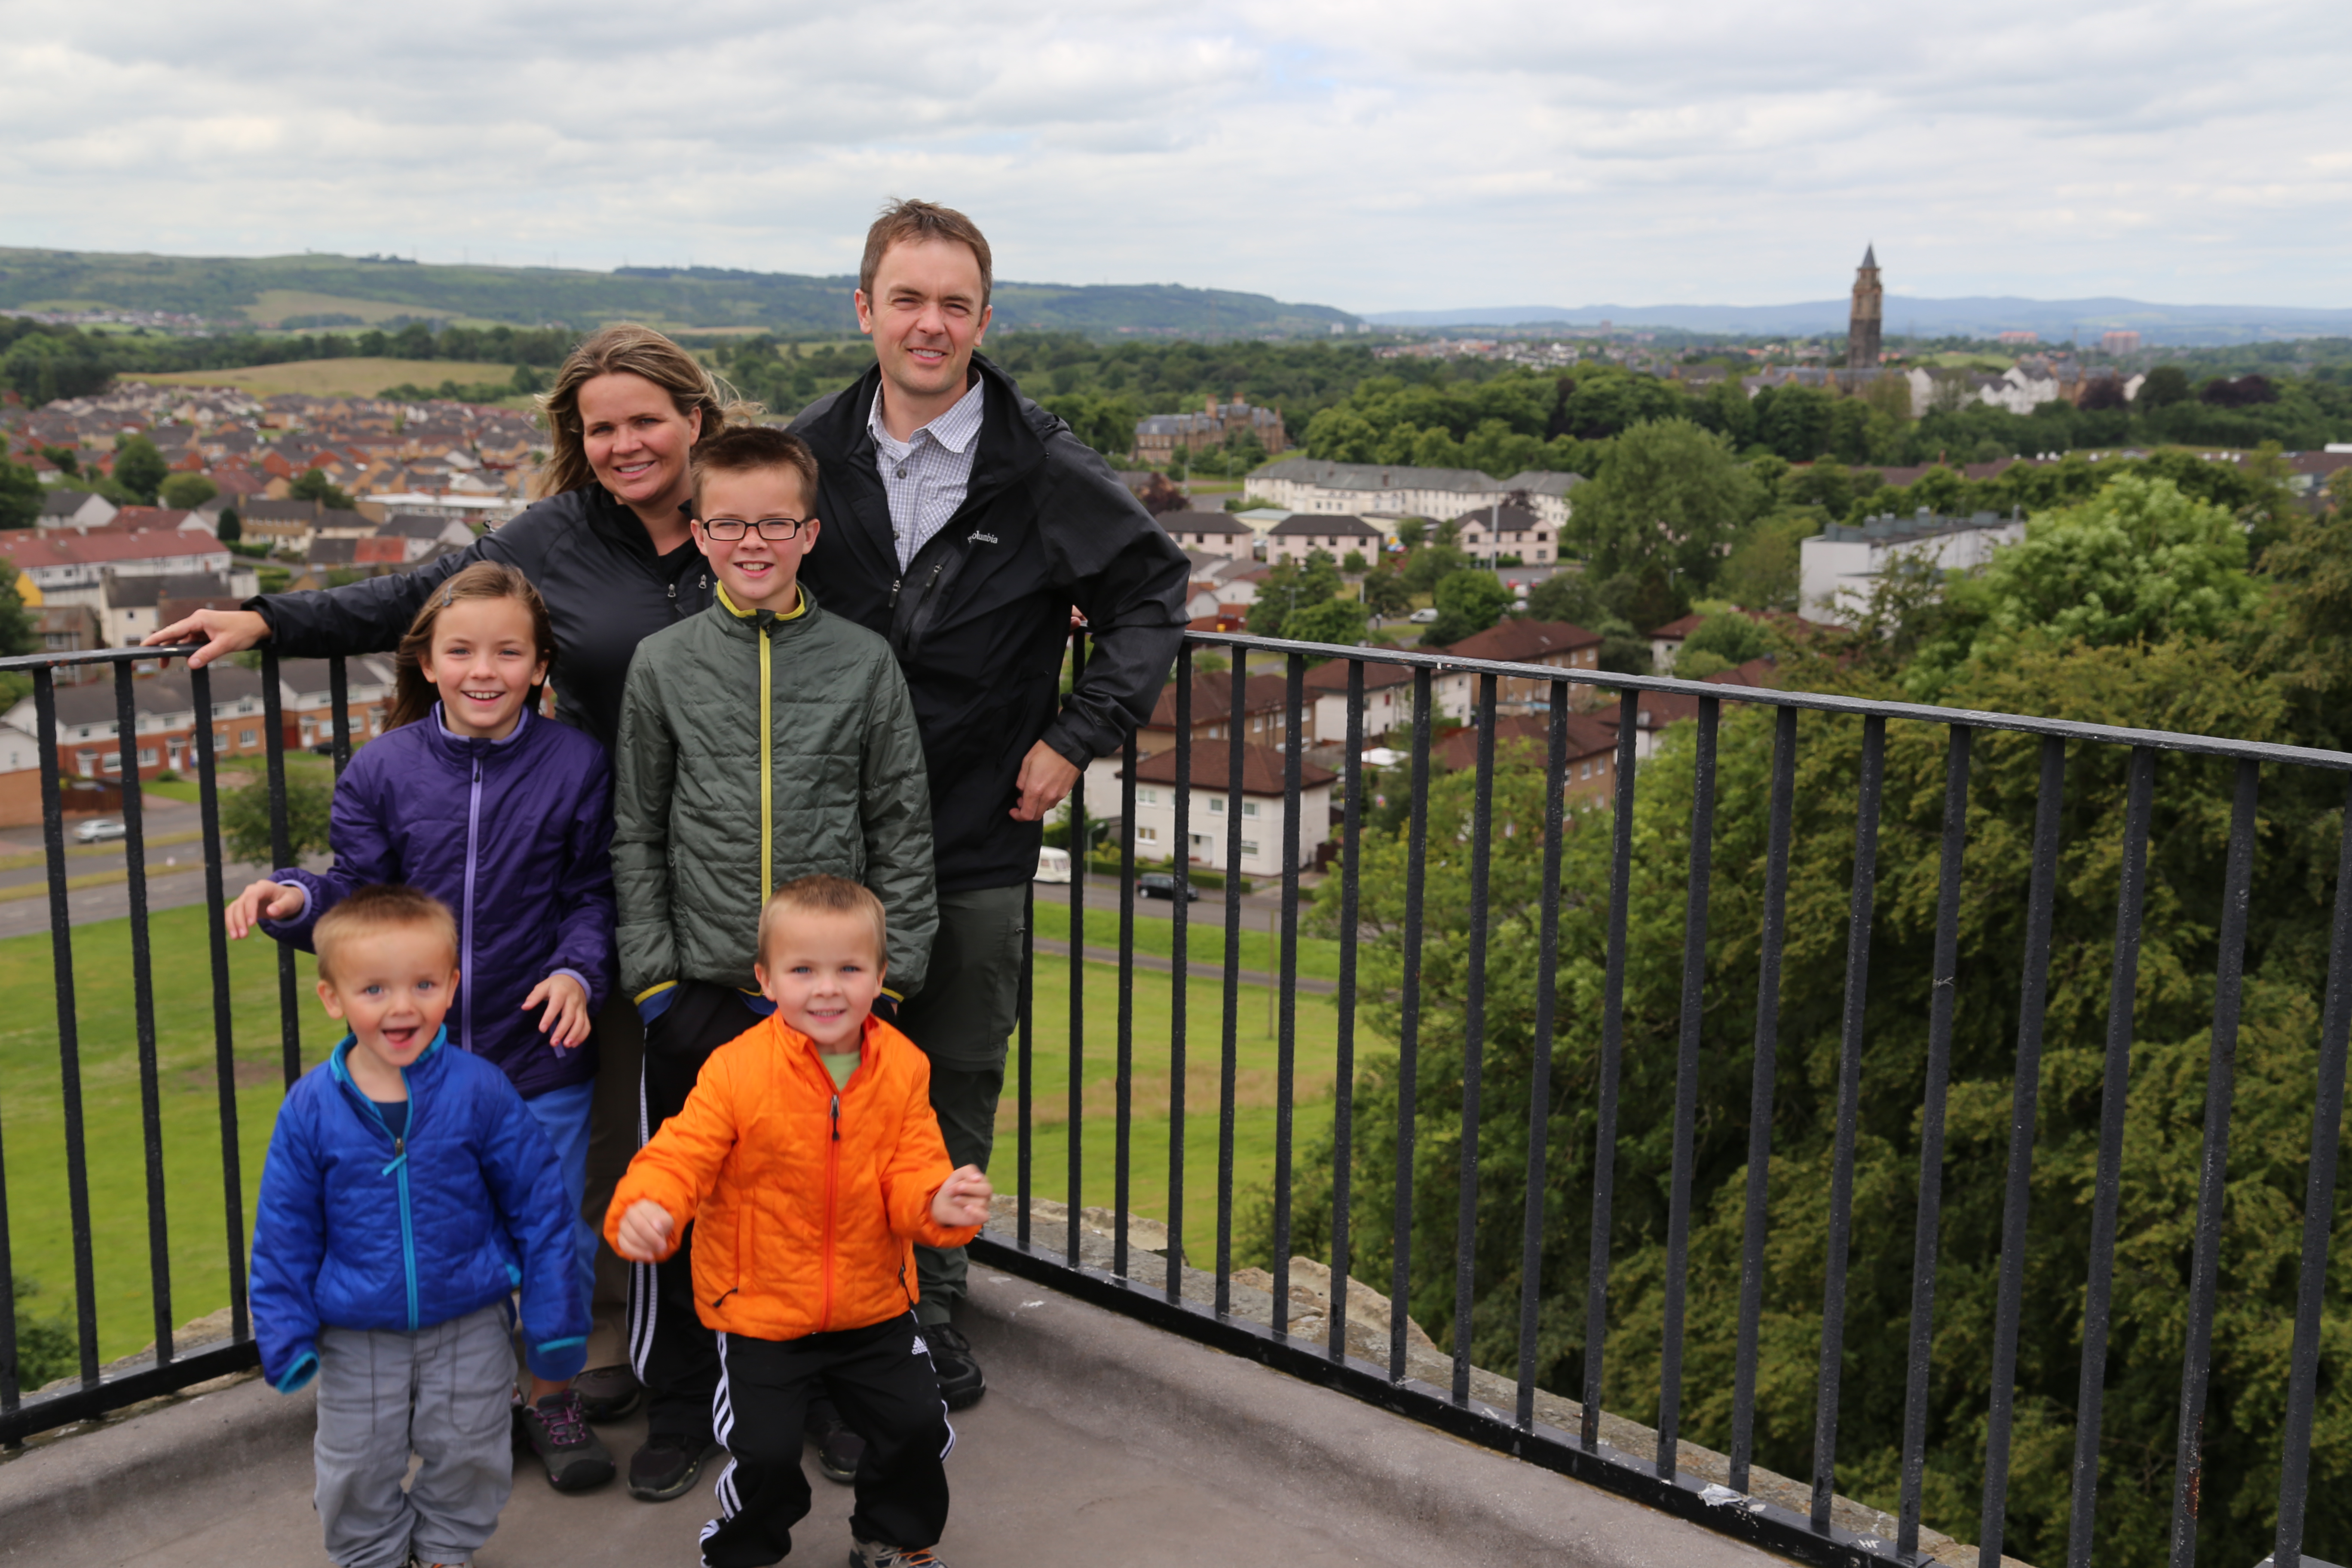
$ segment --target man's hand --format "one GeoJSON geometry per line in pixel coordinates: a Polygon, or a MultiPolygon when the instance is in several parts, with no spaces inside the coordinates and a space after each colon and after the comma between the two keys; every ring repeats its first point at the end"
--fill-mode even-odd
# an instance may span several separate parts
{"type": "Polygon", "coordinates": [[[302,888],[265,879],[253,881],[225,910],[225,921],[229,937],[243,940],[262,919],[280,922],[296,917],[304,907],[305,896],[302,888]]]}
{"type": "Polygon", "coordinates": [[[246,650],[268,638],[272,632],[267,619],[256,612],[206,608],[146,637],[141,646],[156,647],[203,641],[205,646],[188,658],[190,668],[201,668],[232,653],[246,650]]]}
{"type": "Polygon", "coordinates": [[[549,1044],[559,1048],[575,1048],[588,1037],[591,1023],[585,988],[571,975],[557,973],[543,979],[527,996],[520,1007],[526,1012],[545,1003],[548,1008],[540,1026],[540,1033],[551,1036],[549,1044]]]}
{"type": "Polygon", "coordinates": [[[1023,761],[1017,782],[1019,799],[1009,814],[1015,821],[1038,822],[1066,796],[1078,779],[1080,770],[1043,741],[1034,743],[1023,761]]]}
{"type": "Polygon", "coordinates": [[[616,1229],[615,1249],[623,1258],[636,1262],[656,1262],[670,1251],[675,1222],[667,1211],[651,1199],[641,1199],[625,1210],[616,1229]]]}
{"type": "Polygon", "coordinates": [[[931,1203],[931,1216],[935,1224],[947,1227],[961,1227],[983,1225],[988,1217],[992,1188],[984,1173],[976,1166],[967,1165],[955,1170],[936,1193],[931,1203]]]}

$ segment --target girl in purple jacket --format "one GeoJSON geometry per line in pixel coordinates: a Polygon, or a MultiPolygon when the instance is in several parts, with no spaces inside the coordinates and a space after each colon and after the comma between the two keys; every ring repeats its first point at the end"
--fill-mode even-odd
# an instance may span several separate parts
{"type": "MultiPolygon", "coordinates": [[[[535,588],[513,567],[486,561],[453,575],[434,593],[396,650],[397,687],[385,733],[355,752],[334,790],[330,828],[336,863],[323,875],[291,867],[252,884],[226,910],[228,933],[240,939],[255,927],[307,952],[316,920],[359,887],[400,882],[436,895],[458,916],[460,980],[446,1022],[449,1042],[498,1066],[518,1089],[555,1150],[575,1226],[582,1300],[591,1294],[595,1233],[581,1219],[595,1059],[590,1023],[611,986],[614,966],[609,761],[602,745],[581,731],[532,711],[556,649],[548,614],[535,588]]],[[[572,1392],[536,1388],[527,1431],[561,1487],[587,1432],[572,1392]]]]}

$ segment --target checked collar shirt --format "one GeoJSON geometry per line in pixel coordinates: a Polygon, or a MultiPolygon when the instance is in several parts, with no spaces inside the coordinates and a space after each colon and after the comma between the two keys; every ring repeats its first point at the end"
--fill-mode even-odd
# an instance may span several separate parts
{"type": "Polygon", "coordinates": [[[883,392],[878,388],[869,411],[868,430],[875,442],[877,469],[887,494],[898,561],[902,571],[962,505],[968,491],[982,424],[984,381],[975,375],[968,391],[955,405],[901,443],[890,436],[882,420],[883,392]]]}

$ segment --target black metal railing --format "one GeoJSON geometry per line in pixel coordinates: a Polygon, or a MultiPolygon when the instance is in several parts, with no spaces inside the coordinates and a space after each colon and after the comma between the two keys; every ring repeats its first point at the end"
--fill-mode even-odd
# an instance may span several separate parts
{"type": "MultiPolygon", "coordinates": [[[[2183,1333],[2168,1556],[2185,1568],[2195,1549],[2259,805],[2264,777],[2352,773],[2352,753],[1832,696],[1224,636],[1191,634],[1175,673],[1166,1242],[1156,1279],[1131,1246],[1135,1205],[1138,743],[1127,742],[1119,793],[1111,1247],[1104,1264],[1081,1237],[1087,1072],[1087,804],[1083,782],[1072,796],[1065,1197],[1071,1214],[1058,1245],[1033,1230],[1040,1141],[1034,929],[1025,945],[1014,1063],[1016,1222],[974,1245],[985,1261],[1808,1562],[1920,1564],[1972,772],[1984,736],[2038,737],[1977,1530],[1980,1561],[2001,1558],[2013,1441],[2045,1013],[2072,762],[2120,756],[2124,782],[2065,1559],[2094,1562],[2140,959],[2159,757],[2220,758],[2232,769],[2183,1333]],[[1835,1518],[1838,1442],[1853,1364],[1846,1331],[1890,727],[1932,727],[1945,736],[1931,985],[1909,1000],[1927,1018],[1893,1539],[1844,1527],[1835,1518]],[[1859,724],[1808,1503],[1804,1508],[1753,1496],[1785,960],[1800,801],[1798,743],[1805,713],[1859,724]],[[1482,1141],[1496,1130],[1487,1091],[1497,786],[1515,771],[1541,767],[1532,1037],[1505,1410],[1475,1396],[1482,1141]],[[1238,1169],[1246,670],[1276,660],[1285,673],[1272,1155],[1263,1173],[1270,1321],[1234,1310],[1237,1206],[1262,1173],[1238,1169]],[[1629,946],[1644,697],[1694,702],[1672,1089],[1661,1128],[1625,1121],[1629,946]],[[1328,1173],[1298,1164],[1300,879],[1308,846],[1301,818],[1308,660],[1346,660],[1335,887],[1316,905],[1339,935],[1328,1173]],[[1685,1463],[1701,1114],[1745,1116],[1724,1485],[1709,1485],[1685,1463]],[[1602,1440],[1627,1139],[1663,1133],[1664,1269],[1658,1323],[1654,1447],[1627,1452],[1602,1440]],[[1222,795],[1224,830],[1213,1212],[1205,1281],[1187,1281],[1184,1241],[1194,795],[1222,795]],[[1721,933],[1719,872],[1710,861],[1728,815],[1762,809],[1767,822],[1756,944],[1755,1013],[1745,1094],[1708,1087],[1708,942],[1721,933]],[[1360,996],[1367,846],[1373,842],[1365,755],[1368,668],[1411,672],[1393,995],[1360,996]],[[1562,1161],[1558,987],[1571,919],[1601,961],[1590,1100],[1565,1121],[1590,1152],[1589,1216],[1548,1204],[1549,1174],[1562,1161]],[[1437,843],[1432,816],[1438,679],[1468,677],[1475,732],[1467,818],[1437,843]],[[1468,857],[1458,1009],[1425,1005],[1433,854],[1468,857]],[[1330,1314],[1313,1339],[1291,1333],[1291,1256],[1308,1175],[1328,1183],[1330,1314]],[[1614,694],[1617,721],[1607,813],[1569,810],[1569,726],[1579,693],[1614,694]],[[1386,1357],[1352,1352],[1350,1263],[1367,1247],[1353,1215],[1385,1197],[1390,1268],[1386,1357]],[[1375,999],[1395,1053],[1391,1171],[1366,1175],[1360,1037],[1375,999]],[[1231,661],[1227,773],[1219,790],[1194,784],[1195,655],[1216,650],[1231,661]],[[1538,1328],[1548,1308],[1572,1300],[1582,1331],[1573,1360],[1580,1394],[1572,1430],[1540,1420],[1538,1328]],[[1769,787],[1763,801],[1719,798],[1725,702],[1770,711],[1769,787]],[[1412,1376],[1408,1342],[1415,1279],[1451,1272],[1449,1378],[1412,1376]],[[1502,682],[1540,693],[1540,761],[1501,754],[1496,739],[1502,682]],[[1571,834],[1607,826],[1606,891],[1563,889],[1571,834]],[[1424,1129],[1424,1068],[1442,1058],[1457,1125],[1424,1129]],[[1416,1215],[1452,1216],[1444,1268],[1416,1268],[1416,1215]],[[1423,1191],[1424,1137],[1458,1139],[1449,1191],[1423,1191]],[[1586,1227],[1581,1270],[1546,1261],[1550,1243],[1586,1227]]],[[[225,1342],[175,1346],[173,1289],[133,662],[188,648],[0,660],[30,674],[42,747],[41,783],[79,1373],[49,1392],[21,1388],[8,1193],[0,1179],[0,1442],[12,1443],[256,1363],[246,1313],[246,1234],[229,952],[217,915],[226,893],[210,678],[193,670],[194,747],[200,805],[230,1331],[225,1342]],[[153,1352],[109,1369],[100,1350],[84,1067],[124,1044],[91,1043],[79,1027],[55,671],[69,665],[110,665],[115,683],[153,1352]]],[[[2335,848],[2280,1456],[2275,1562],[2302,1561],[2352,1003],[2352,831],[2335,848]]],[[[284,731],[275,658],[264,656],[265,747],[277,863],[290,860],[284,731]]],[[[292,955],[279,952],[279,1036],[284,1082],[303,1067],[292,955]]],[[[339,768],[350,751],[349,712],[333,715],[339,768]]]]}
{"type": "MultiPolygon", "coordinates": [[[[1998,1568],[2006,1535],[2045,1016],[2070,758],[2121,753],[2126,785],[2065,1534],[2068,1564],[2095,1562],[2103,1407],[2158,758],[2168,753],[2226,759],[2233,766],[2166,1553],[2176,1568],[2195,1559],[2233,1079],[2264,773],[2312,776],[2352,772],[2352,753],[2002,713],[1191,633],[1175,671],[1167,1262],[1131,1270],[1137,746],[1123,760],[1109,1265],[1081,1262],[1085,855],[1069,899],[1067,1226],[1058,1246],[1033,1241],[1034,976],[1024,974],[1014,1119],[1016,1233],[975,1247],[992,1264],[1811,1563],[1920,1563],[1972,759],[1978,737],[2013,732],[2038,738],[1979,1508],[1978,1560],[1998,1568]],[[1945,735],[1930,994],[1910,999],[1927,1020],[1911,1247],[1898,1499],[1889,1536],[1834,1521],[1858,1136],[1873,1020],[1872,961],[1890,726],[1934,726],[1945,735]],[[1238,743],[1251,658],[1286,675],[1274,1147],[1265,1195],[1269,1321],[1234,1310],[1244,772],[1240,745],[1223,780],[1223,956],[1213,1279],[1182,1281],[1195,655],[1214,650],[1231,660],[1231,724],[1238,743]],[[1752,1496],[1801,716],[1859,721],[1807,1509],[1752,1496]],[[1654,1452],[1625,1453],[1602,1443],[1622,1128],[1629,923],[1645,696],[1695,700],[1654,1452]],[[1723,1483],[1694,1475],[1683,1461],[1696,1129],[1706,1073],[1717,752],[1725,702],[1770,710],[1768,820],[1747,1093],[1710,1100],[1709,1114],[1746,1115],[1736,1340],[1723,1483]],[[1537,1420],[1538,1324],[1547,1302],[1567,1294],[1545,1243],[1574,1221],[1548,1206],[1572,699],[1616,697],[1604,946],[1591,1130],[1580,1424],[1562,1431],[1537,1420]],[[1544,770],[1538,952],[1508,1415],[1472,1398],[1496,777],[1507,767],[1544,770]],[[1358,1175],[1366,668],[1412,673],[1401,921],[1382,935],[1401,951],[1394,980],[1393,1189],[1387,1364],[1348,1350],[1350,1217],[1358,1175]],[[1304,676],[1310,659],[1347,661],[1337,887],[1319,897],[1339,939],[1327,1238],[1332,1272],[1328,1324],[1318,1343],[1289,1333],[1304,676]],[[1446,1099],[1459,1095],[1457,1191],[1415,1192],[1430,1168],[1416,1145],[1433,1019],[1423,998],[1432,853],[1467,852],[1457,1063],[1448,1046],[1446,1099]],[[1415,1215],[1442,1200],[1453,1209],[1450,1385],[1408,1376],[1415,1215]],[[1431,818],[1435,679],[1468,676],[1475,735],[1466,833],[1433,846],[1431,818]],[[1498,682],[1543,696],[1525,706],[1549,717],[1535,757],[1497,761],[1498,682]]],[[[2325,1004],[2318,1009],[2308,1167],[2279,1461],[2274,1563],[2301,1563],[2352,995],[2352,830],[2334,862],[2325,1004]]],[[[1073,795],[1071,844],[1087,844],[1084,780],[1073,795]]]]}
{"type": "MultiPolygon", "coordinates": [[[[237,721],[214,711],[212,669],[187,671],[194,718],[189,742],[198,792],[220,1152],[228,1335],[194,1348],[174,1344],[179,1310],[192,1304],[174,1289],[164,1144],[163,1076],[158,1055],[159,1037],[137,665],[184,658],[194,647],[104,650],[0,659],[0,669],[29,676],[33,681],[52,959],[77,1368],[67,1385],[44,1392],[20,1387],[20,1323],[14,1293],[22,1261],[12,1244],[5,1167],[0,1165],[0,1445],[15,1447],[24,1438],[258,1364],[247,1314],[246,1264],[247,1245],[229,946],[220,915],[227,894],[215,733],[237,721]],[[91,666],[110,668],[128,913],[142,1173],[152,1350],[109,1361],[101,1352],[95,1236],[111,1216],[94,1212],[84,1069],[119,1058],[123,1042],[86,1039],[75,963],[65,814],[65,749],[59,742],[58,672],[91,666]]],[[[265,650],[258,663],[275,865],[291,862],[282,705],[277,657],[265,650]]],[[[293,952],[280,945],[278,952],[283,1085],[289,1088],[303,1069],[297,971],[293,952]]],[[[338,773],[350,754],[345,662],[331,660],[334,764],[338,773]]],[[[0,1103],[1,1148],[20,1108],[0,1103]]],[[[202,1005],[192,997],[166,997],[165,1005],[191,1012],[202,1005]]],[[[152,729],[148,741],[160,762],[165,747],[152,729]]]]}

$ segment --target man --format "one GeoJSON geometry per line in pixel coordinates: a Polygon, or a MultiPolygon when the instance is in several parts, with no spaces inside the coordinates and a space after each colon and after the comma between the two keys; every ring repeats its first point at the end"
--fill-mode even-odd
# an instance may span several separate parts
{"type": "MultiPolygon", "coordinates": [[[[1089,760],[1112,753],[1150,713],[1181,640],[1188,561],[1097,455],[978,353],[991,320],[992,253],[983,236],[961,213],[904,200],[888,205],[869,231],[855,300],[861,330],[872,338],[878,363],[855,384],[808,407],[792,427],[818,455],[825,543],[801,569],[824,605],[890,638],[913,698],[931,784],[940,925],[926,982],[894,1020],[931,1058],[931,1098],[953,1164],[987,1167],[1016,1005],[1027,886],[1035,873],[1044,816],[1067,795],[1089,760]],[[1086,668],[1066,698],[1057,689],[1073,605],[1087,616],[1094,642],[1086,668]]],[[[920,1319],[950,1409],[977,1401],[985,1381],[950,1313],[966,1289],[963,1249],[918,1249],[920,1319]]]]}

